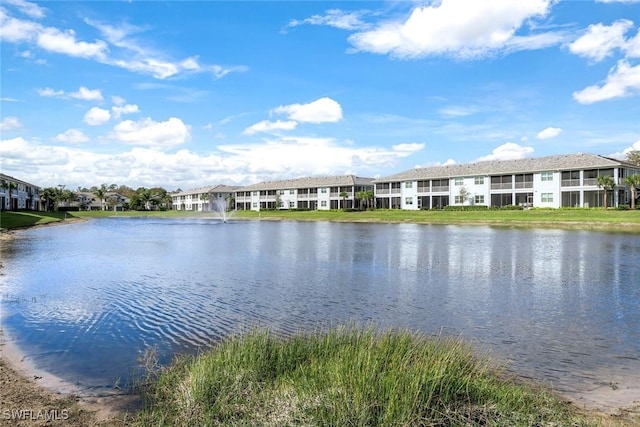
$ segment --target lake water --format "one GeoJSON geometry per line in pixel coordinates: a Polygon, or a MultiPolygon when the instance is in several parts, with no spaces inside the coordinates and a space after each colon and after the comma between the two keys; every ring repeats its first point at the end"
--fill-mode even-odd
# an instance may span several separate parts
{"type": "Polygon", "coordinates": [[[410,224],[370,224],[307,222],[235,221],[225,224],[212,219],[154,219],[112,218],[24,231],[16,240],[3,243],[4,274],[0,276],[0,318],[5,340],[11,340],[39,367],[90,390],[126,383],[135,370],[137,357],[148,346],[156,346],[165,364],[177,353],[192,353],[229,334],[260,324],[285,334],[301,330],[313,330],[352,321],[388,328],[407,328],[430,334],[461,336],[523,376],[534,378],[562,392],[575,393],[607,383],[623,382],[640,373],[640,237],[636,235],[560,230],[528,230],[474,226],[437,226],[410,224]]]}

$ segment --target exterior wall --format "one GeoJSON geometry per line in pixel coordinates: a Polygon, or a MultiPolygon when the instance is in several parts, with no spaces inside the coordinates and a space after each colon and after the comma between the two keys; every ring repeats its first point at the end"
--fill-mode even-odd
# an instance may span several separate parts
{"type": "Polygon", "coordinates": [[[320,210],[329,210],[330,208],[330,187],[322,187],[318,188],[318,204],[317,209],[320,210]]]}
{"type": "Polygon", "coordinates": [[[40,191],[40,187],[34,185],[0,173],[0,210],[40,210],[40,200],[39,195],[40,191]]]}
{"type": "Polygon", "coordinates": [[[414,210],[418,210],[417,187],[417,181],[404,181],[401,186],[401,209],[414,210]]]}
{"type": "Polygon", "coordinates": [[[533,174],[534,184],[534,199],[533,203],[534,207],[549,208],[558,208],[562,206],[561,183],[561,173],[557,171],[548,171],[546,172],[538,172],[533,174]],[[551,197],[551,202],[548,198],[551,197]]]}

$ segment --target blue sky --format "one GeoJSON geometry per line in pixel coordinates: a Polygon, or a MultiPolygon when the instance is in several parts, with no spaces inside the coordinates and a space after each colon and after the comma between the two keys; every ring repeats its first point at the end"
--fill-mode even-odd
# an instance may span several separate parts
{"type": "Polygon", "coordinates": [[[640,1],[463,0],[370,2],[278,1],[170,1],[96,2],[3,0],[0,6],[1,76],[1,120],[0,165],[2,172],[44,186],[65,185],[69,188],[115,183],[138,187],[162,186],[170,190],[218,184],[245,185],[266,180],[340,174],[381,177],[419,166],[588,152],[624,158],[625,152],[640,148],[640,1]]]}

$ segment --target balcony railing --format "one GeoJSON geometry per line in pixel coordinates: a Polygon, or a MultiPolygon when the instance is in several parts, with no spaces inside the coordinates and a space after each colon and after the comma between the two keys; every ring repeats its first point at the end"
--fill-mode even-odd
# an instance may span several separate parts
{"type": "Polygon", "coordinates": [[[533,182],[531,181],[526,181],[524,182],[516,182],[515,184],[515,188],[518,189],[529,188],[533,188],[533,182]]]}
{"type": "Polygon", "coordinates": [[[401,193],[401,189],[399,188],[392,188],[391,191],[392,194],[397,194],[401,193]]]}
{"type": "Polygon", "coordinates": [[[571,187],[580,186],[580,179],[564,179],[562,180],[561,181],[561,186],[564,187],[571,187]]]}
{"type": "Polygon", "coordinates": [[[449,190],[449,186],[433,186],[432,188],[432,192],[448,192],[449,190]]]}
{"type": "Polygon", "coordinates": [[[586,186],[596,186],[598,185],[597,178],[585,178],[583,181],[583,185],[586,186]]]}
{"type": "Polygon", "coordinates": [[[492,183],[491,185],[491,189],[493,190],[512,189],[513,187],[512,183],[492,183]]]}
{"type": "Polygon", "coordinates": [[[383,188],[385,189],[376,189],[375,192],[377,194],[381,194],[379,195],[385,194],[389,194],[390,192],[391,191],[387,188],[383,188]]]}
{"type": "Polygon", "coordinates": [[[419,194],[420,193],[425,193],[430,192],[430,187],[428,186],[418,186],[417,190],[419,194]]]}

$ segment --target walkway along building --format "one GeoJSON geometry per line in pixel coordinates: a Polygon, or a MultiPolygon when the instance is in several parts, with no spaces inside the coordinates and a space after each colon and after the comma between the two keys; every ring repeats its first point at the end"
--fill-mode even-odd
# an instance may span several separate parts
{"type": "Polygon", "coordinates": [[[483,205],[500,207],[510,205],[556,208],[563,207],[603,207],[603,191],[597,184],[598,176],[611,176],[616,187],[606,195],[608,207],[630,204],[630,193],[624,183],[624,178],[634,174],[640,174],[640,167],[626,162],[598,155],[579,153],[527,159],[482,162],[421,168],[417,168],[375,180],[376,207],[416,210],[442,208],[449,205],[483,205]]]}
{"type": "Polygon", "coordinates": [[[40,200],[39,195],[40,191],[40,187],[22,180],[0,173],[0,210],[34,210],[36,211],[40,209],[40,200]]]}
{"type": "Polygon", "coordinates": [[[309,177],[296,179],[264,182],[240,188],[235,193],[236,209],[241,210],[284,209],[306,209],[313,210],[350,209],[356,207],[357,194],[362,191],[373,191],[373,178],[366,178],[347,175],[343,176],[309,177]]]}

